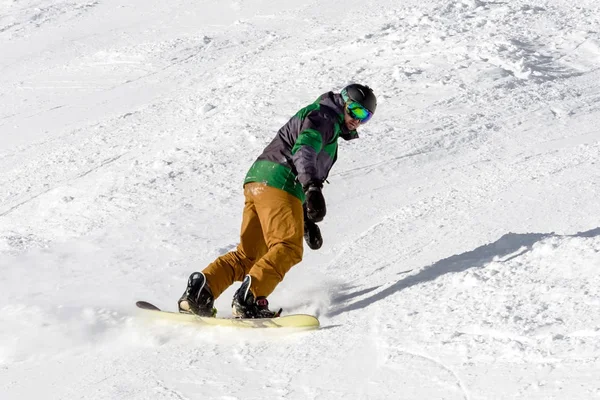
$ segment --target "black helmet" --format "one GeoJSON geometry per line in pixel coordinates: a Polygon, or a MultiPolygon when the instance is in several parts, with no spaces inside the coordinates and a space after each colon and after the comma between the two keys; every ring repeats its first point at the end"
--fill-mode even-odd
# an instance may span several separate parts
{"type": "Polygon", "coordinates": [[[352,101],[358,102],[360,104],[372,113],[374,113],[376,109],[377,105],[377,100],[371,88],[365,85],[357,84],[350,84],[341,91],[341,95],[345,102],[352,101]]]}

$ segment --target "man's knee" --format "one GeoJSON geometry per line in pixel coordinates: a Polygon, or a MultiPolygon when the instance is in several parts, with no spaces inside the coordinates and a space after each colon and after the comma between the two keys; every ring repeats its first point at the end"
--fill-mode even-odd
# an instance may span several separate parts
{"type": "Polygon", "coordinates": [[[304,247],[289,243],[284,242],[274,245],[276,252],[280,255],[278,256],[287,259],[288,269],[297,264],[301,262],[303,257],[303,248],[304,247]]]}

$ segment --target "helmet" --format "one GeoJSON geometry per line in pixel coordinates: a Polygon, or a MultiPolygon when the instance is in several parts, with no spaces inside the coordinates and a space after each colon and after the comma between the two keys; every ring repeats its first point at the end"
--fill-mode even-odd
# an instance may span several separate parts
{"type": "Polygon", "coordinates": [[[371,88],[365,85],[357,84],[350,84],[341,91],[341,95],[345,102],[354,101],[358,103],[368,110],[372,113],[374,113],[376,109],[377,105],[377,100],[371,88]]]}

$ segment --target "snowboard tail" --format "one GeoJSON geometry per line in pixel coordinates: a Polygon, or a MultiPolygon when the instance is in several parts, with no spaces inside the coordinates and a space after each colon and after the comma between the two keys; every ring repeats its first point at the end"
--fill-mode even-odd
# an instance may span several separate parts
{"type": "Polygon", "coordinates": [[[246,319],[234,318],[201,317],[196,315],[165,311],[146,301],[138,301],[135,305],[139,308],[149,317],[156,319],[169,320],[181,323],[197,324],[208,326],[220,326],[242,328],[287,328],[310,329],[318,329],[320,324],[318,319],[314,316],[305,314],[293,314],[271,318],[246,319]]]}

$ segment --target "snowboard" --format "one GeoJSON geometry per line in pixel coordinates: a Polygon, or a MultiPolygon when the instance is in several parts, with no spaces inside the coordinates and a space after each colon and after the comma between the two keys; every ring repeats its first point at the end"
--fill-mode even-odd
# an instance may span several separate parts
{"type": "Polygon", "coordinates": [[[195,315],[176,312],[164,311],[152,304],[144,301],[138,301],[135,305],[139,308],[148,316],[156,319],[169,320],[181,323],[195,324],[207,326],[217,326],[241,328],[281,328],[312,329],[318,329],[320,324],[318,319],[314,316],[305,314],[293,314],[271,318],[248,319],[236,318],[203,317],[195,315]]]}

